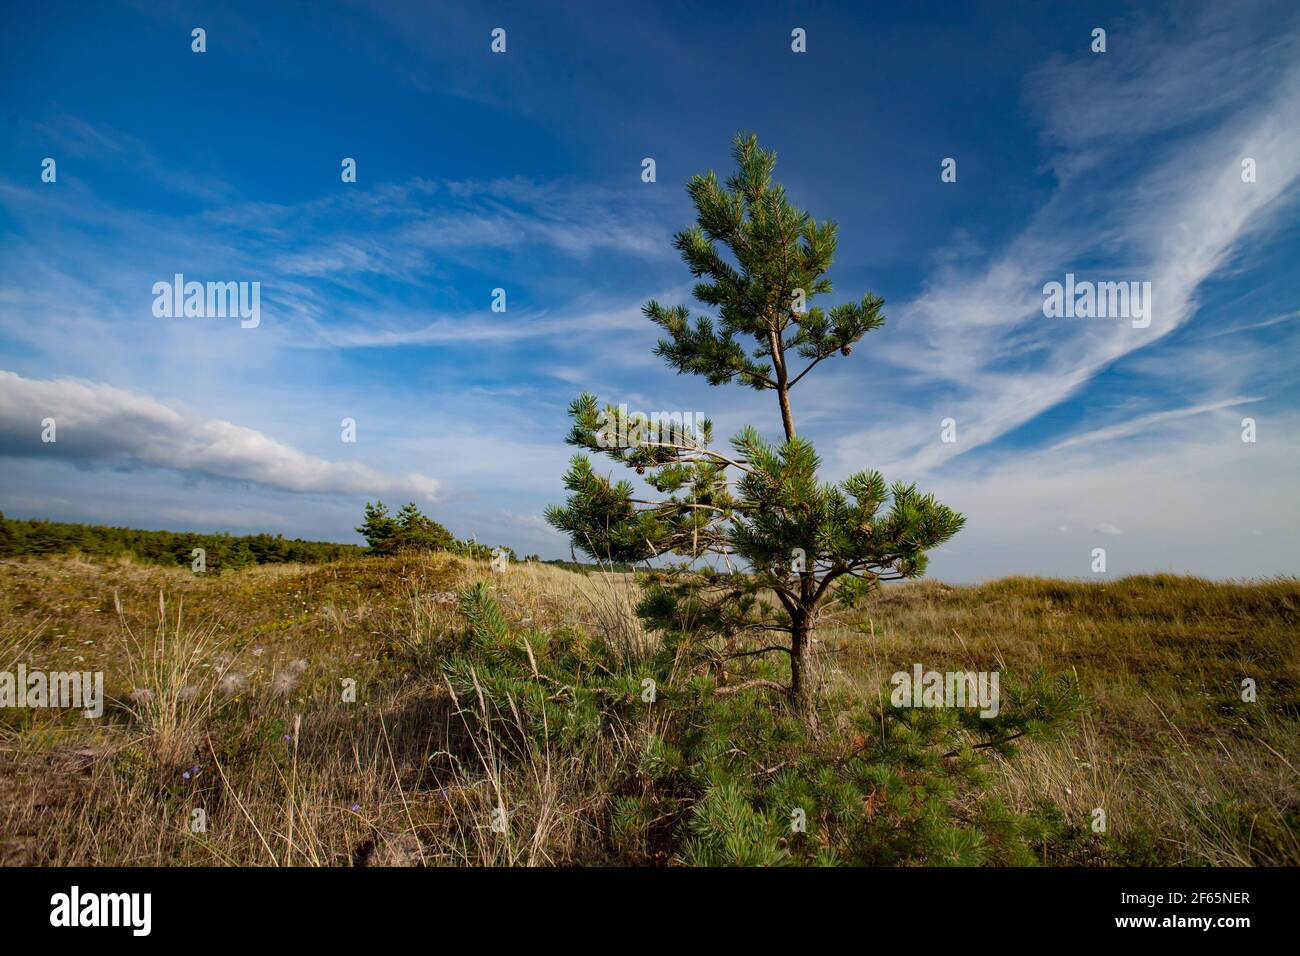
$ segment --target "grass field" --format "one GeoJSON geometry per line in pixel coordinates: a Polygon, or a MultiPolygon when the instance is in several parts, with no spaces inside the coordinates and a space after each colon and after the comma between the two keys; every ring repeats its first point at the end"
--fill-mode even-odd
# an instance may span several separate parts
{"type": "MultiPolygon", "coordinates": [[[[487,581],[512,633],[533,635],[526,653],[587,660],[578,650],[593,640],[635,662],[656,645],[634,616],[636,589],[630,575],[584,575],[527,562],[493,575],[486,564],[448,555],[256,567],[220,575],[66,556],[0,562],[0,668],[103,671],[109,702],[101,720],[49,709],[0,709],[0,864],[323,865],[670,863],[694,859],[674,833],[692,798],[643,768],[648,747],[667,733],[661,711],[615,724],[592,745],[565,746],[567,728],[549,726],[544,746],[511,747],[466,714],[488,711],[484,687],[465,700],[439,670],[454,636],[466,631],[457,595],[476,581],[487,581]],[[628,829],[629,793],[662,810],[628,829]],[[507,833],[494,832],[490,811],[510,807],[507,833]],[[342,697],[354,680],[355,703],[342,697]]],[[[755,777],[796,759],[838,765],[861,747],[861,727],[888,705],[889,676],[912,667],[1071,675],[1085,699],[1061,733],[989,749],[980,790],[947,793],[958,818],[989,796],[1015,813],[1050,813],[1058,825],[1033,841],[1033,862],[1070,865],[1300,865],[1300,584],[1292,579],[1238,585],[1159,575],[1096,583],[1016,578],[963,588],[928,581],[888,588],[857,608],[821,622],[816,649],[823,685],[842,706],[813,747],[791,744],[755,777]],[[1257,701],[1242,701],[1242,680],[1255,681],[1257,701]],[[1091,827],[1097,808],[1106,814],[1103,834],[1091,827]]],[[[906,817],[906,807],[877,812],[873,794],[859,810],[885,831],[906,817]]],[[[767,762],[734,747],[728,760],[767,762]]],[[[781,707],[755,689],[753,707],[781,707]]]]}

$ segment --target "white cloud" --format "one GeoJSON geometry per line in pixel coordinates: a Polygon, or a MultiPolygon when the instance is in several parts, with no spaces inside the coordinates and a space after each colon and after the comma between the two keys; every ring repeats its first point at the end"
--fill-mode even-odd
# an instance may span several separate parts
{"type": "Polygon", "coordinates": [[[0,454],[14,457],[43,458],[120,466],[147,466],[255,483],[293,492],[411,495],[428,501],[439,497],[441,482],[421,474],[391,475],[360,462],[330,461],[306,454],[253,429],[172,408],[138,392],[75,379],[31,380],[7,371],[0,371],[0,454]],[[42,420],[54,418],[56,442],[42,442],[42,420]]]}
{"type": "Polygon", "coordinates": [[[1268,440],[1243,444],[1233,416],[1225,409],[1206,427],[1203,420],[1188,418],[1169,423],[1158,441],[1090,443],[1021,454],[984,468],[957,464],[926,484],[942,501],[967,515],[967,525],[953,541],[954,555],[936,555],[930,572],[943,580],[966,581],[1018,574],[1091,578],[1091,548],[1105,546],[1109,576],[1167,571],[1217,578],[1267,577],[1300,568],[1300,511],[1294,507],[1295,476],[1300,469],[1300,419],[1294,413],[1275,417],[1268,440]]]}

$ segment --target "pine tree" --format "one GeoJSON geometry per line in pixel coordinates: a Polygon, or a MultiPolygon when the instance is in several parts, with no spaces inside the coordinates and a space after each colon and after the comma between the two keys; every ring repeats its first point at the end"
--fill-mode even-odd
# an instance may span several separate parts
{"type": "Polygon", "coordinates": [[[662,429],[614,427],[619,412],[585,393],[572,403],[570,443],[632,467],[658,495],[640,499],[631,483],[598,475],[586,455],[575,455],[564,480],[570,494],[565,507],[549,507],[546,518],[596,561],[636,562],[674,554],[690,559],[681,573],[651,573],[639,611],[648,623],[693,646],[721,678],[729,661],[783,652],[789,656],[791,680],[786,689],[795,708],[810,723],[816,719],[809,642],[820,613],[886,581],[918,576],[926,569],[926,552],[957,534],[965,518],[901,481],[888,486],[878,471],[861,471],[837,485],[818,481],[819,460],[811,443],[797,436],[790,392],[813,368],[835,355],[848,356],[861,337],[884,323],[883,300],[873,294],[826,310],[806,303],[833,290],[827,274],[836,249],[837,227],[790,205],[783,188],[771,182],[776,158],[751,135],[736,137],[733,154],[739,170],[722,186],[713,171],[688,183],[698,222],[675,237],[675,245],[695,278],[694,298],[718,313],[691,321],[688,306],[665,307],[652,299],[642,311],[666,333],[655,352],[678,372],[701,375],[713,386],[732,382],[775,394],[785,441],[774,445],[749,426],[733,439],[731,454],[712,449],[712,423],[664,434],[662,429]],[[695,570],[697,559],[713,556],[716,569],[695,570]],[[787,632],[788,642],[771,645],[772,632],[787,632]],[[741,642],[762,635],[761,648],[741,642]],[[733,556],[748,570],[734,569],[733,556]]]}
{"type": "Polygon", "coordinates": [[[397,516],[399,542],[397,547],[424,550],[441,550],[450,548],[453,542],[453,536],[445,527],[422,513],[414,502],[410,502],[401,508],[397,516]]]}
{"type": "Polygon", "coordinates": [[[240,540],[231,542],[231,546],[220,555],[219,569],[223,571],[232,571],[254,566],[258,563],[255,555],[247,541],[240,540]]]}
{"type": "Polygon", "coordinates": [[[363,524],[355,529],[366,539],[369,547],[373,553],[381,555],[392,554],[396,549],[400,526],[389,514],[388,509],[381,500],[372,505],[368,501],[365,506],[363,524]]]}

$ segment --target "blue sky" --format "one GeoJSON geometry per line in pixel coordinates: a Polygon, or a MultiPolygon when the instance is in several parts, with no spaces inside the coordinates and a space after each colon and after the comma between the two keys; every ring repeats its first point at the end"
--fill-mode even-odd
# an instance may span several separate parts
{"type": "Polygon", "coordinates": [[[568,402],[582,389],[633,409],[702,411],[724,438],[750,422],[774,436],[780,425],[772,396],[676,375],[651,355],[657,331],[639,312],[644,302],[689,303],[691,279],[669,242],[693,218],[683,185],[695,173],[730,170],[730,139],[748,129],[778,153],[777,176],[799,205],[841,227],[831,303],[884,295],[888,324],[802,382],[792,397],[801,432],[816,442],[829,479],[869,466],[922,485],[968,515],[968,527],[932,560],[933,575],[958,582],[1017,573],[1091,577],[1092,548],[1105,547],[1109,575],[1170,570],[1230,578],[1300,570],[1300,457],[1300,10],[1293,4],[904,4],[573,5],[58,3],[0,10],[0,510],[11,516],[350,540],[365,500],[415,501],[457,533],[556,558],[569,550],[540,512],[563,498],[568,402]],[[178,273],[197,281],[260,281],[262,321],[154,317],[152,285],[178,273]],[[1152,282],[1152,321],[1045,318],[1042,286],[1078,278],[1152,282]],[[44,417],[58,422],[58,442],[39,441],[44,417]],[[356,158],[357,183],[341,182],[342,158],[356,158]],[[957,159],[957,182],[940,181],[943,158],[957,159]],[[357,442],[340,441],[342,418],[356,419],[357,442]],[[791,52],[793,28],[807,30],[807,53],[791,52]],[[192,28],[206,29],[207,52],[191,52],[192,28]],[[655,158],[657,182],[641,182],[642,158],[655,158]],[[489,50],[494,27],[506,29],[506,53],[489,50]],[[57,160],[57,181],[41,182],[43,158],[57,160]],[[506,289],[507,312],[492,312],[492,289],[506,289]],[[1107,30],[1105,53],[1090,50],[1095,27],[1107,30]],[[1241,441],[1244,417],[1256,420],[1257,441],[1241,441]],[[940,441],[944,418],[956,421],[956,442],[940,441]],[[1255,160],[1255,182],[1242,182],[1243,159],[1255,160]]]}

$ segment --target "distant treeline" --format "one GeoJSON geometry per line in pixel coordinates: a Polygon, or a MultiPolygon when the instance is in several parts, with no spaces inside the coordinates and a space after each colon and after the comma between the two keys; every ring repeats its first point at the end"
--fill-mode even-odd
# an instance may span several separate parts
{"type": "MultiPolygon", "coordinates": [[[[602,564],[578,562],[569,560],[549,559],[538,563],[554,566],[584,574],[598,571],[609,572],[631,573],[636,569],[633,565],[615,562],[602,564]]],[[[539,560],[536,555],[532,555],[524,560],[539,560]]]]}
{"type": "Polygon", "coordinates": [[[109,557],[126,555],[145,562],[190,567],[194,559],[193,549],[203,549],[206,566],[209,570],[232,570],[252,565],[290,562],[319,563],[366,554],[366,549],[357,545],[289,539],[279,535],[262,534],[243,536],[189,532],[155,531],[75,523],[8,519],[0,512],[0,557],[8,557],[76,552],[89,555],[109,557]]]}
{"type": "MultiPolygon", "coordinates": [[[[257,564],[292,563],[323,563],[349,557],[395,554],[411,550],[445,551],[484,560],[493,558],[494,547],[456,539],[445,529],[408,505],[394,522],[380,503],[377,508],[367,507],[367,524],[360,527],[372,547],[298,539],[266,534],[240,536],[191,532],[157,531],[76,523],[9,519],[0,511],[0,558],[69,553],[106,557],[127,556],[143,562],[192,567],[195,549],[203,549],[206,570],[235,570],[257,564]]],[[[541,561],[536,554],[523,559],[551,565],[582,573],[597,571],[633,571],[630,565],[597,565],[564,560],[541,561]]],[[[513,549],[502,547],[513,562],[519,560],[513,549]]]]}

